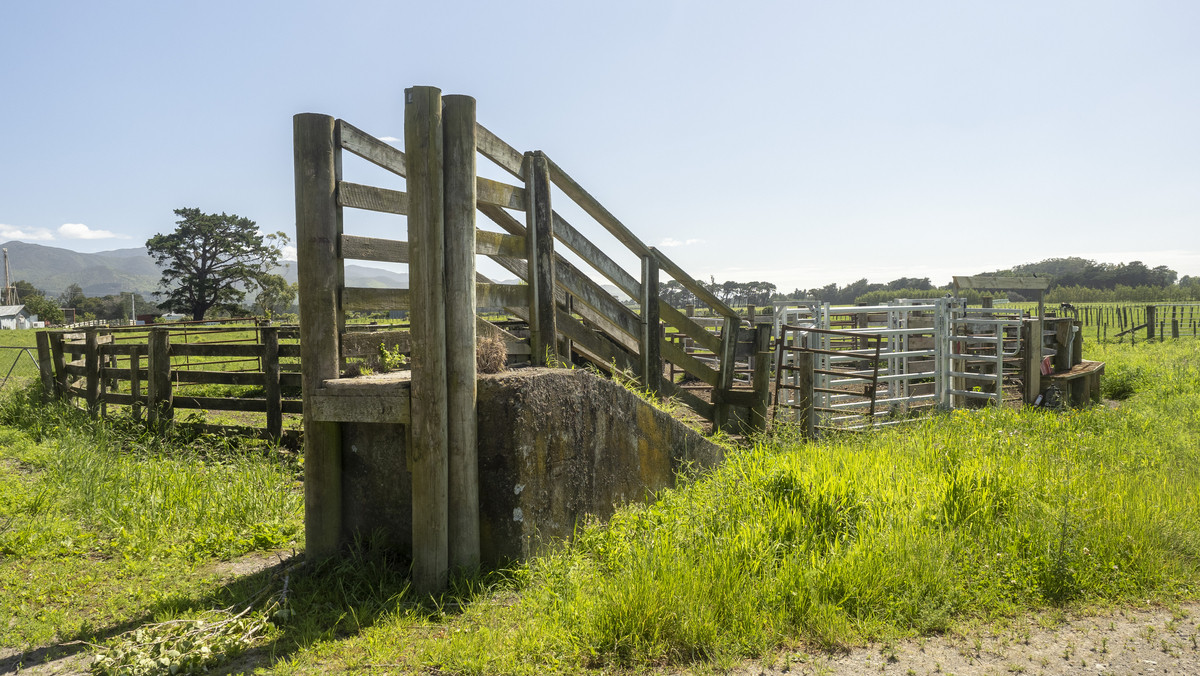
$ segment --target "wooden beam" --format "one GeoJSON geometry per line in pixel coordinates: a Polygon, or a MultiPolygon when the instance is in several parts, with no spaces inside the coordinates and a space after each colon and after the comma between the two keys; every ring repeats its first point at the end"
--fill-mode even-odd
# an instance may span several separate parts
{"type": "Polygon", "coordinates": [[[523,166],[523,154],[512,147],[486,128],[476,123],[476,142],[478,151],[501,168],[507,171],[519,180],[524,180],[525,176],[523,166]]]}
{"type": "Polygon", "coordinates": [[[644,255],[642,259],[642,295],[640,299],[641,321],[641,337],[640,354],[644,386],[656,395],[661,393],[662,363],[660,348],[662,340],[662,330],[659,314],[659,289],[658,276],[659,272],[656,260],[650,255],[644,255]]]}
{"type": "Polygon", "coordinates": [[[524,236],[505,235],[505,234],[482,230],[476,230],[475,254],[492,256],[497,255],[523,259],[526,254],[526,240],[524,236]]]}
{"type": "MultiPolygon", "coordinates": [[[[339,302],[339,290],[343,283],[343,268],[338,249],[342,228],[342,211],[336,200],[336,190],[341,172],[339,148],[343,145],[342,130],[346,130],[350,145],[361,148],[370,147],[378,151],[363,151],[368,160],[394,162],[395,155],[382,150],[350,125],[337,125],[329,115],[299,114],[294,117],[294,156],[297,264],[299,276],[300,331],[305,392],[313,393],[324,379],[339,377],[338,341],[345,320],[339,302]]],[[[318,560],[334,556],[341,545],[342,523],[341,429],[339,425],[314,418],[309,396],[304,398],[304,471],[306,556],[318,560]]]]}
{"type": "Polygon", "coordinates": [[[404,153],[379,139],[364,132],[342,120],[338,120],[338,128],[341,147],[373,163],[402,177],[406,175],[405,160],[404,153]]]}
{"type": "Polygon", "coordinates": [[[554,230],[556,238],[587,263],[603,275],[631,298],[636,299],[641,297],[641,283],[622,268],[559,215],[554,213],[554,230]]]}
{"type": "Polygon", "coordinates": [[[346,259],[365,260],[385,262],[404,263],[409,263],[409,246],[407,242],[387,239],[355,236],[342,234],[340,239],[341,243],[341,256],[346,259]]]}
{"type": "Polygon", "coordinates": [[[527,203],[526,191],[521,188],[482,177],[476,177],[477,204],[487,204],[515,210],[524,211],[527,203]]]}
{"type": "Polygon", "coordinates": [[[408,222],[411,251],[410,274],[412,308],[410,317],[413,343],[411,396],[412,482],[412,577],[414,590],[420,597],[438,593],[447,585],[449,574],[448,549],[448,483],[447,372],[444,258],[444,157],[441,91],[433,87],[413,87],[405,90],[405,139],[410,207],[408,222]]]}
{"type": "Polygon", "coordinates": [[[516,201],[518,188],[476,177],[476,100],[468,96],[453,95],[444,97],[443,118],[445,196],[445,253],[448,432],[448,560],[452,569],[474,572],[480,562],[480,542],[477,429],[476,302],[477,201],[485,198],[510,202],[516,201]]]}
{"type": "Polygon", "coordinates": [[[349,207],[391,214],[404,215],[408,214],[408,197],[405,192],[343,181],[339,181],[337,193],[338,206],[349,207]]]}

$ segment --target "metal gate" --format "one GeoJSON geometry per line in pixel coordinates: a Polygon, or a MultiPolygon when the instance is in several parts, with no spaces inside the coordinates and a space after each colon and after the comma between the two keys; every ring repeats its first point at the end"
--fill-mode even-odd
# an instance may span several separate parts
{"type": "Polygon", "coordinates": [[[887,305],[831,308],[828,303],[808,302],[776,307],[777,339],[775,413],[777,420],[794,419],[802,407],[801,393],[811,386],[817,429],[855,429],[900,423],[927,409],[972,405],[968,401],[989,400],[998,405],[1004,403],[1006,386],[1019,369],[1021,316],[1017,311],[967,308],[955,298],[900,300],[887,305]],[[807,384],[797,366],[797,354],[804,352],[813,354],[813,383],[807,384]]]}

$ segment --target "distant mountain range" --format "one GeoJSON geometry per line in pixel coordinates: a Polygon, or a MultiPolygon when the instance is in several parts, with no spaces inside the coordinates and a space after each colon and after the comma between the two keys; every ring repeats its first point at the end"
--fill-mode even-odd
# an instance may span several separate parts
{"type": "MultiPolygon", "coordinates": [[[[161,272],[144,247],[112,250],[94,253],[82,253],[61,248],[16,241],[11,241],[1,245],[8,253],[9,276],[11,281],[25,280],[51,297],[57,296],[72,284],[79,284],[85,295],[91,297],[111,295],[132,291],[147,297],[157,290],[161,272]]],[[[355,265],[345,265],[347,286],[382,288],[408,288],[408,275],[377,268],[355,265]]],[[[275,270],[291,282],[297,279],[295,262],[275,270]]]]}

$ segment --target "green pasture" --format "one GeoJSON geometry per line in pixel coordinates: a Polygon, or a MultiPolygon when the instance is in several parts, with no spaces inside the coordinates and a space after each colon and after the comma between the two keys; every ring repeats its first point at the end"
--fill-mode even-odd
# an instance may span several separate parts
{"type": "Polygon", "coordinates": [[[37,389],[0,391],[0,620],[0,650],[31,651],[25,668],[48,655],[98,655],[97,671],[118,674],[123,665],[143,664],[145,674],[226,661],[240,654],[237,670],[292,674],[378,671],[471,674],[718,670],[781,650],[834,650],[863,641],[925,635],[1044,609],[1077,609],[1200,599],[1200,346],[1200,340],[1088,344],[1084,356],[1106,362],[1105,405],[1061,413],[1037,409],[984,409],[935,415],[908,427],[808,442],[784,428],[731,452],[726,464],[658,494],[651,503],[623,507],[608,523],[582,522],[573,541],[540,558],[499,571],[458,576],[446,595],[415,598],[406,582],[407,563],[361,539],[343,559],[316,565],[290,553],[303,548],[301,460],[258,442],[176,431],[159,437],[120,420],[97,422],[66,406],[41,407],[37,389]],[[238,572],[240,556],[282,550],[280,563],[261,572],[238,572]]]}

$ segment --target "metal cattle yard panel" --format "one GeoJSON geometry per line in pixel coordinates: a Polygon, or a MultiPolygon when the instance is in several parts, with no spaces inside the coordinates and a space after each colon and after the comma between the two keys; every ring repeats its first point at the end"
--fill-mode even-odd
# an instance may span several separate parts
{"type": "Polygon", "coordinates": [[[777,362],[776,415],[794,419],[801,407],[796,355],[801,350],[814,353],[813,402],[819,429],[852,429],[897,424],[910,418],[912,413],[936,407],[947,408],[964,405],[967,399],[989,399],[998,405],[1003,403],[1006,360],[1013,360],[1020,349],[1020,318],[1007,311],[964,307],[956,298],[900,300],[886,305],[831,308],[828,303],[814,302],[794,303],[776,308],[777,362]]]}

